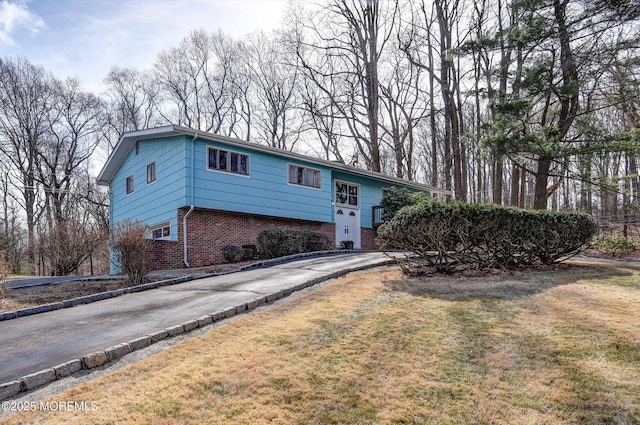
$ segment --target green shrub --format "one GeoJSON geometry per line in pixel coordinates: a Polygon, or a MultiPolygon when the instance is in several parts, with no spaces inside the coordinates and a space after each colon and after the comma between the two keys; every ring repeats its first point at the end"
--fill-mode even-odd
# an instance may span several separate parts
{"type": "Polygon", "coordinates": [[[328,237],[322,233],[306,230],[300,230],[288,228],[271,228],[261,231],[257,238],[259,253],[266,258],[273,258],[307,252],[321,251],[327,249],[330,245],[330,241],[328,237]]]}
{"type": "Polygon", "coordinates": [[[381,200],[380,205],[383,209],[383,213],[382,217],[383,221],[391,220],[400,209],[406,206],[413,205],[427,200],[425,193],[421,192],[413,192],[405,188],[401,188],[391,187],[389,190],[387,195],[381,200]]]}
{"type": "Polygon", "coordinates": [[[257,256],[257,249],[256,245],[250,244],[246,244],[242,246],[243,254],[243,260],[252,260],[256,258],[257,256]]]}
{"type": "Polygon", "coordinates": [[[242,247],[231,245],[225,245],[221,250],[224,257],[226,261],[231,262],[236,262],[240,261],[244,259],[245,252],[242,247]]]}
{"type": "Polygon", "coordinates": [[[448,203],[423,201],[415,205],[402,208],[393,218],[381,226],[378,231],[378,241],[383,249],[398,248],[416,253],[420,263],[441,271],[450,271],[461,265],[478,268],[495,267],[511,267],[536,264],[548,264],[574,253],[587,246],[597,229],[596,220],[584,214],[543,211],[532,211],[486,204],[448,203]]]}
{"type": "Polygon", "coordinates": [[[636,244],[629,238],[624,236],[622,232],[617,231],[610,233],[601,233],[595,237],[591,245],[594,249],[601,249],[606,251],[615,256],[635,251],[637,248],[636,244]]]}
{"type": "Polygon", "coordinates": [[[331,244],[331,240],[325,234],[318,232],[307,230],[301,230],[300,235],[302,248],[302,252],[310,252],[321,251],[329,249],[331,244]]]}

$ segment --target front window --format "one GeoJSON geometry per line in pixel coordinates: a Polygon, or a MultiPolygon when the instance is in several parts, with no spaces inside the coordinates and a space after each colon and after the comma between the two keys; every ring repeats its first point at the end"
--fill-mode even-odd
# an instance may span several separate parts
{"type": "Polygon", "coordinates": [[[359,189],[359,185],[351,184],[344,182],[336,181],[335,186],[335,203],[345,205],[356,207],[360,206],[359,205],[359,196],[360,198],[359,189]]]}
{"type": "Polygon", "coordinates": [[[207,169],[212,170],[220,171],[248,176],[250,172],[249,165],[249,155],[209,147],[207,150],[207,169]]]}
{"type": "Polygon", "coordinates": [[[321,188],[321,170],[310,168],[289,164],[288,177],[288,183],[293,184],[315,188],[321,188]]]}

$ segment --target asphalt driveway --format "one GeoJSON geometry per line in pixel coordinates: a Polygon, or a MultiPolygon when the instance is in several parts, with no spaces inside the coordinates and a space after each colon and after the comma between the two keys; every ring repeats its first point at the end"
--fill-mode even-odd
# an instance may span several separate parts
{"type": "Polygon", "coordinates": [[[12,319],[0,323],[0,383],[11,381],[109,347],[166,329],[172,326],[242,303],[308,282],[328,277],[342,270],[350,270],[383,264],[390,259],[382,253],[367,252],[363,253],[351,253],[305,259],[265,268],[200,279],[176,285],[126,295],[80,306],[12,319]]]}

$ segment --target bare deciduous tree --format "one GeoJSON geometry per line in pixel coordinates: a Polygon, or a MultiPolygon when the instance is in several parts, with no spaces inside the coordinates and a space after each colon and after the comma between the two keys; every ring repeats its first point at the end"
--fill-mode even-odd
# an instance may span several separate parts
{"type": "Polygon", "coordinates": [[[253,132],[255,141],[263,141],[273,147],[285,150],[292,150],[299,140],[305,123],[301,111],[298,98],[298,88],[300,80],[297,68],[289,65],[285,59],[285,52],[276,38],[269,38],[264,32],[257,32],[250,35],[243,44],[241,57],[245,62],[246,72],[250,79],[251,91],[254,95],[252,125],[255,131],[253,132]]]}
{"type": "Polygon", "coordinates": [[[22,195],[21,203],[26,215],[29,265],[31,272],[35,271],[35,258],[34,247],[36,225],[40,211],[38,204],[37,178],[38,174],[37,165],[39,144],[43,136],[49,129],[49,119],[55,108],[54,78],[41,67],[34,66],[22,58],[14,60],[0,60],[0,119],[0,150],[10,162],[17,178],[16,190],[22,195]]]}
{"type": "Polygon", "coordinates": [[[364,158],[366,168],[376,171],[382,171],[381,154],[381,142],[379,133],[380,101],[379,67],[385,46],[392,36],[398,12],[398,1],[381,2],[370,0],[335,0],[319,11],[314,11],[315,16],[314,20],[301,18],[292,23],[294,27],[291,32],[293,48],[297,58],[297,63],[307,79],[307,84],[316,85],[331,103],[345,128],[342,132],[351,136],[357,148],[358,154],[364,158]]]}
{"type": "Polygon", "coordinates": [[[65,220],[64,207],[73,183],[82,167],[86,166],[87,162],[100,142],[103,134],[103,128],[106,124],[106,118],[102,101],[95,96],[82,90],[77,79],[68,79],[67,81],[53,85],[52,89],[56,89],[55,112],[49,116],[48,131],[43,134],[37,152],[36,161],[38,170],[36,179],[42,185],[45,195],[47,211],[50,223],[58,223],[65,220]]]}
{"type": "Polygon", "coordinates": [[[388,74],[380,81],[381,102],[384,112],[381,119],[381,126],[384,135],[383,140],[387,140],[390,151],[394,153],[396,177],[412,180],[415,179],[414,160],[416,129],[427,116],[428,106],[428,97],[424,90],[424,73],[421,68],[413,66],[398,49],[388,53],[388,74]]]}
{"type": "Polygon", "coordinates": [[[242,80],[237,72],[238,49],[236,43],[220,31],[212,34],[204,30],[194,31],[177,46],[163,51],[159,56],[154,66],[154,77],[161,89],[163,104],[162,115],[167,122],[178,124],[209,132],[224,134],[237,134],[237,122],[243,117],[238,115],[238,103],[242,95],[242,80]]]}
{"type": "Polygon", "coordinates": [[[419,10],[420,20],[414,20],[416,27],[410,38],[406,38],[401,46],[402,50],[406,53],[412,64],[429,72],[431,84],[435,82],[439,85],[442,99],[442,109],[444,113],[444,163],[445,183],[446,189],[453,189],[457,200],[467,200],[467,183],[464,177],[465,173],[464,165],[466,161],[461,143],[461,112],[459,103],[459,71],[456,65],[454,52],[464,40],[454,38],[461,16],[461,6],[459,0],[435,0],[431,9],[424,0],[419,10]],[[438,38],[434,40],[432,32],[435,22],[438,27],[438,38]],[[434,51],[437,47],[437,64],[434,58],[434,51]],[[453,186],[451,179],[453,175],[453,186]]]}
{"type": "Polygon", "coordinates": [[[87,224],[72,220],[68,220],[57,223],[45,231],[40,236],[39,247],[42,258],[46,259],[51,271],[51,275],[58,276],[63,276],[76,271],[91,255],[96,249],[98,245],[104,242],[104,239],[100,237],[98,228],[87,224]]]}
{"type": "MultiPolygon", "coordinates": [[[[109,99],[108,107],[109,113],[109,126],[115,134],[113,140],[118,141],[125,132],[133,131],[152,127],[161,123],[158,113],[159,91],[158,85],[149,73],[130,68],[125,68],[113,66],[105,79],[107,87],[106,95],[109,99]]],[[[110,146],[110,152],[114,146],[110,146]]]]}

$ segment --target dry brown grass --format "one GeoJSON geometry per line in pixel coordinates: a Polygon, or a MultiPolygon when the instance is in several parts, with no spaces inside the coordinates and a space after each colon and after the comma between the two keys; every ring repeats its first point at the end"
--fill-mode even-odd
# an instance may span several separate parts
{"type": "Polygon", "coordinates": [[[199,424],[204,423],[343,424],[347,423],[494,424],[561,424],[640,423],[640,280],[637,272],[610,268],[567,267],[553,270],[468,277],[435,277],[408,280],[395,269],[349,276],[271,310],[252,314],[110,375],[57,396],[55,400],[94,401],[99,409],[93,412],[32,412],[11,416],[1,423],[199,424]]]}

